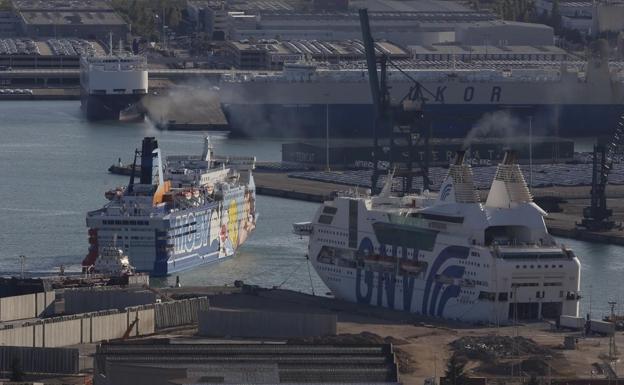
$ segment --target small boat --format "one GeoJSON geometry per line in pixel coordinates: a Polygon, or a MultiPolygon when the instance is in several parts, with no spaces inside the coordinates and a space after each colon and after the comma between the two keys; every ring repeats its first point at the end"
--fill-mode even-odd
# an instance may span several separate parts
{"type": "MultiPolygon", "coordinates": [[[[123,164],[120,158],[116,164],[111,165],[108,169],[109,172],[113,174],[119,175],[123,175],[128,176],[132,175],[133,168],[133,164],[123,164]]],[[[140,166],[136,166],[135,168],[134,166],[135,174],[135,175],[139,175],[140,173],[140,166]]]]}
{"type": "Polygon", "coordinates": [[[135,270],[133,266],[130,264],[129,257],[125,255],[122,249],[112,246],[107,247],[103,247],[94,264],[87,269],[89,273],[96,274],[100,274],[108,276],[125,276],[134,274],[135,270]]]}

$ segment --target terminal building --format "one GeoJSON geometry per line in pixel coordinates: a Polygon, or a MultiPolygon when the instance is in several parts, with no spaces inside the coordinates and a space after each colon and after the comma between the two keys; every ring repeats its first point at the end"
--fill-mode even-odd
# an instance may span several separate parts
{"type": "Polygon", "coordinates": [[[129,28],[125,21],[115,12],[109,2],[105,0],[66,1],[60,0],[13,0],[13,4],[18,20],[18,28],[20,33],[25,36],[36,37],[49,37],[60,38],[64,37],[81,38],[95,40],[107,40],[111,32],[115,41],[126,38],[129,28]]]}

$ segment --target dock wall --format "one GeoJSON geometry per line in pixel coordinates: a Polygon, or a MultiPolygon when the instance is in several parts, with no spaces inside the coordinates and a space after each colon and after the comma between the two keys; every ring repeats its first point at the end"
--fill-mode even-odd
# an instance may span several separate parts
{"type": "Polygon", "coordinates": [[[154,304],[127,308],[121,311],[117,310],[111,310],[52,318],[23,323],[19,325],[11,324],[4,325],[0,330],[0,345],[26,347],[59,347],[122,338],[128,329],[130,337],[153,334],[155,331],[154,304]]]}
{"type": "Polygon", "coordinates": [[[28,347],[0,346],[0,372],[11,372],[14,359],[18,359],[23,371],[29,373],[77,374],[80,370],[79,365],[79,350],[71,348],[44,348],[28,347]]]}
{"type": "Polygon", "coordinates": [[[199,312],[199,335],[218,337],[228,336],[237,337],[272,338],[316,337],[315,336],[335,335],[337,326],[337,316],[332,314],[316,314],[282,313],[278,312],[217,310],[213,309],[199,312]]]}
{"type": "Polygon", "coordinates": [[[198,322],[198,312],[209,310],[209,301],[207,297],[198,297],[175,301],[159,303],[155,305],[155,328],[158,329],[194,324],[198,322]]]}
{"type": "Polygon", "coordinates": [[[44,292],[22,295],[0,298],[0,322],[13,321],[17,320],[41,317],[54,314],[53,305],[55,298],[55,294],[54,290],[49,292],[44,292]]]}
{"type": "Polygon", "coordinates": [[[113,309],[122,309],[133,306],[152,304],[156,302],[156,293],[146,290],[138,290],[119,288],[99,288],[73,289],[69,289],[64,291],[65,314],[76,314],[113,309]]]}

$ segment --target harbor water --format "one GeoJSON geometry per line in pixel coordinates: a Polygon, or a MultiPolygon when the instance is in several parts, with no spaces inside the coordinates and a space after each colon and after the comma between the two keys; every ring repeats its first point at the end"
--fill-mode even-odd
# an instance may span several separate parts
{"type": "MultiPolygon", "coordinates": [[[[88,246],[84,214],[105,204],[104,192],[113,187],[127,184],[128,178],[109,174],[106,169],[119,158],[128,163],[144,136],[156,136],[164,154],[195,154],[202,150],[202,133],[159,131],[148,123],[127,124],[117,123],[89,123],[82,115],[77,102],[25,102],[4,102],[0,104],[0,181],[0,273],[20,272],[20,255],[25,255],[24,269],[35,272],[56,272],[62,264],[68,271],[78,271],[88,246]]],[[[323,295],[328,291],[306,260],[307,241],[291,234],[291,222],[309,220],[318,205],[312,203],[260,196],[257,201],[259,216],[257,230],[234,257],[213,265],[207,265],[179,274],[183,285],[211,285],[232,284],[235,279],[267,287],[274,286],[323,295]]],[[[582,313],[592,312],[594,318],[606,314],[609,307],[606,301],[615,300],[624,311],[624,287],[618,283],[624,271],[624,247],[596,244],[566,239],[559,240],[574,249],[582,263],[582,313]]],[[[282,140],[260,140],[228,139],[222,136],[213,136],[216,153],[232,155],[255,155],[259,161],[279,161],[282,140]]],[[[172,285],[175,276],[155,281],[160,285],[172,285]]]]}

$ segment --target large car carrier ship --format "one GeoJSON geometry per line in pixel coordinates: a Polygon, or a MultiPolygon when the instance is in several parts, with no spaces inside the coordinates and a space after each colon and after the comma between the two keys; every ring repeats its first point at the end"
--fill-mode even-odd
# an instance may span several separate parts
{"type": "Polygon", "coordinates": [[[111,201],[102,208],[88,213],[85,221],[89,230],[89,251],[83,262],[83,267],[87,270],[95,264],[99,255],[105,248],[116,247],[129,257],[129,262],[139,272],[148,272],[155,276],[162,276],[232,256],[255,228],[256,222],[255,187],[252,171],[255,166],[255,157],[232,157],[216,156],[207,137],[202,156],[168,156],[163,163],[157,141],[150,136],[143,140],[142,149],[135,154],[135,166],[140,156],[140,173],[133,172],[128,187],[110,190],[104,195],[111,201]]]}
{"type": "MultiPolygon", "coordinates": [[[[496,111],[506,111],[505,121],[515,123],[515,134],[527,134],[531,117],[534,134],[545,136],[551,135],[564,137],[591,136],[602,133],[608,134],[621,114],[624,101],[624,78],[621,67],[598,60],[564,63],[519,60],[503,62],[454,63],[400,62],[402,71],[432,93],[426,95],[428,111],[436,117],[431,132],[436,137],[463,137],[477,125],[492,126],[501,115],[490,116],[496,111]]],[[[251,136],[325,137],[327,132],[334,138],[372,137],[373,128],[373,108],[366,67],[362,64],[322,65],[312,62],[286,63],[282,72],[256,72],[224,74],[218,85],[218,93],[231,130],[235,134],[251,136]]],[[[386,72],[391,98],[395,104],[408,93],[414,82],[390,66],[386,72]]]]}
{"type": "Polygon", "coordinates": [[[81,106],[89,120],[119,120],[121,112],[127,110],[136,105],[148,92],[148,80],[147,61],[145,57],[136,55],[112,54],[104,56],[82,56],[80,77],[81,91],[81,106]]]}

